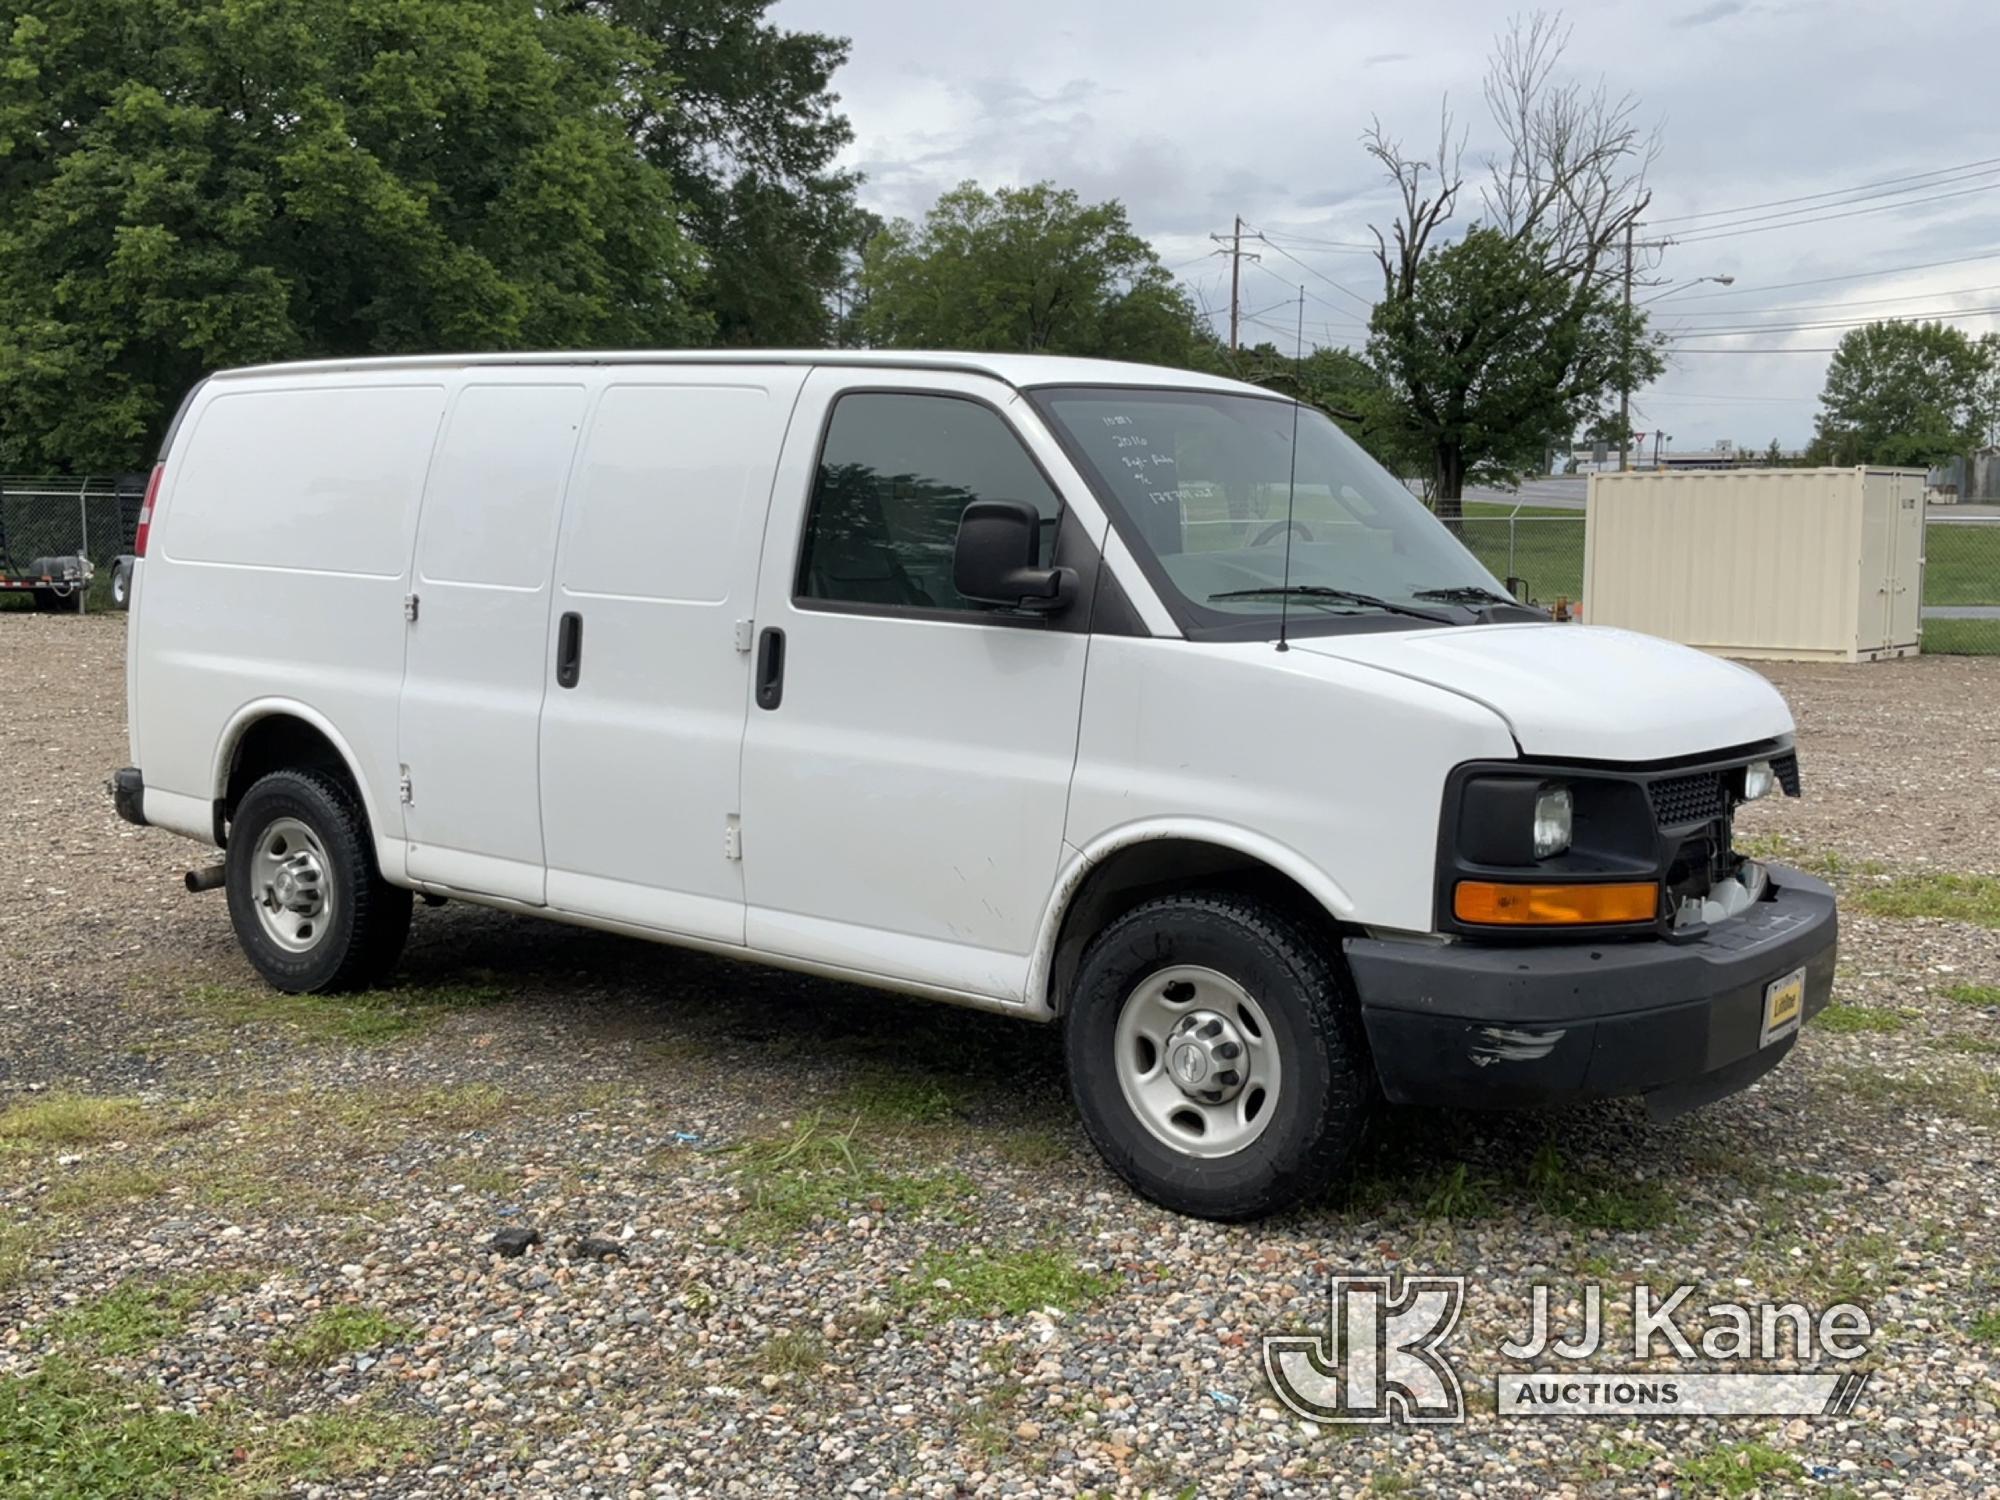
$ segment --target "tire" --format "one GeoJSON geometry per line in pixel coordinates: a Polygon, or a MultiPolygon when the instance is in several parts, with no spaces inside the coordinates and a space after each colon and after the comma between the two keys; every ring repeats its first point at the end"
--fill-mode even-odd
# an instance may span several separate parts
{"type": "Polygon", "coordinates": [[[288,994],[327,993],[368,987],[394,969],[411,921],[412,895],[381,879],[365,816],[353,792],[340,780],[320,770],[300,769],[274,772],[257,781],[240,801],[230,827],[226,860],[226,885],[231,918],[240,946],[270,985],[288,994]],[[271,909],[280,889],[292,901],[271,909]]]}
{"type": "Polygon", "coordinates": [[[1299,924],[1267,902],[1228,891],[1154,899],[1122,916],[1092,942],[1081,962],[1064,1030],[1071,1093],[1088,1132],[1107,1164],[1142,1196],[1179,1213],[1227,1222],[1259,1218],[1318,1197],[1339,1177],[1362,1140],[1377,1090],[1345,968],[1299,924]],[[1204,1082],[1233,1079],[1239,1093],[1222,1104],[1178,1095],[1177,1070],[1194,1075],[1205,1068],[1204,1082]],[[1165,1048],[1148,1046],[1149,1018],[1177,1017],[1165,1048]],[[1184,1055],[1189,1041],[1217,1049],[1191,1064],[1184,1055]],[[1205,1041],[1211,1023],[1193,1012],[1225,1019],[1205,1041]],[[1260,1078],[1270,1085],[1257,1104],[1260,1078]]]}
{"type": "Polygon", "coordinates": [[[121,556],[114,561],[110,572],[109,591],[113,608],[120,612],[129,612],[133,569],[133,559],[121,556]]]}

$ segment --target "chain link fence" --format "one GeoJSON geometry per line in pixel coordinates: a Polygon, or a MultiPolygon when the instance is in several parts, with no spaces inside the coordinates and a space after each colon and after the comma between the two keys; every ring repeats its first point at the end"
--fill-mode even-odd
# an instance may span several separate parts
{"type": "MultiPolygon", "coordinates": [[[[89,608],[105,606],[113,561],[131,552],[147,476],[141,475],[65,477],[0,476],[0,580],[32,580],[46,575],[59,578],[74,570],[64,566],[65,560],[86,559],[92,573],[89,608]]],[[[31,603],[30,593],[0,592],[0,601],[13,600],[24,606],[31,603]]]]}

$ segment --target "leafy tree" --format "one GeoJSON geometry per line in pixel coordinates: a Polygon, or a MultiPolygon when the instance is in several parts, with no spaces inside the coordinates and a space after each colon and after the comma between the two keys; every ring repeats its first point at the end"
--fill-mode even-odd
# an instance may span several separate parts
{"type": "Polygon", "coordinates": [[[850,47],[845,39],[770,26],[764,18],[773,0],[573,0],[567,8],[595,16],[647,39],[657,49],[625,112],[628,131],[648,159],[671,174],[685,229],[703,250],[707,273],[695,296],[721,344],[813,347],[836,342],[835,296],[848,278],[849,264],[881,225],[854,202],[859,177],[834,165],[853,133],[830,86],[850,47]]]}
{"type": "Polygon", "coordinates": [[[1480,193],[1482,213],[1461,236],[1445,241],[1464,184],[1460,168],[1464,141],[1445,112],[1434,157],[1412,157],[1376,123],[1364,141],[1398,190],[1400,211],[1389,232],[1375,231],[1384,291],[1371,316],[1370,357],[1387,380],[1389,408],[1381,419],[1400,428],[1405,446],[1425,451],[1437,510],[1456,518],[1466,481],[1510,482],[1537,468],[1551,441],[1603,412],[1620,386],[1648,381],[1664,367],[1643,315],[1625,310],[1616,285],[1617,251],[1648,200],[1642,178],[1656,148],[1635,126],[1636,102],[1555,80],[1569,33],[1546,16],[1513,24],[1490,63],[1484,94],[1502,145],[1480,193]]]}
{"type": "Polygon", "coordinates": [[[868,342],[884,347],[940,347],[1061,353],[1185,365],[1207,339],[1191,304],[1146,242],[1133,233],[1120,203],[1085,205],[1075,193],[1047,183],[989,192],[970,181],[941,196],[920,225],[898,220],[871,241],[862,264],[860,325],[868,342]]]}
{"type": "Polygon", "coordinates": [[[1784,466],[1786,455],[1778,439],[1774,437],[1770,442],[1763,456],[1765,466],[1774,468],[1784,466]]]}
{"type": "Polygon", "coordinates": [[[1983,437],[1982,389],[1990,374],[1993,349],[1942,323],[1879,322],[1846,332],[1830,362],[1816,422],[1814,453],[1821,461],[1844,466],[1853,464],[1928,465],[1971,450],[1983,437]]]}
{"type": "Polygon", "coordinates": [[[283,357],[352,355],[415,350],[680,343],[707,331],[687,298],[699,268],[677,222],[670,178],[635,154],[616,113],[644,95],[647,48],[590,16],[550,14],[526,0],[51,0],[19,13],[0,42],[0,461],[12,467],[128,468],[144,462],[183,391],[215,367],[283,357]]]}

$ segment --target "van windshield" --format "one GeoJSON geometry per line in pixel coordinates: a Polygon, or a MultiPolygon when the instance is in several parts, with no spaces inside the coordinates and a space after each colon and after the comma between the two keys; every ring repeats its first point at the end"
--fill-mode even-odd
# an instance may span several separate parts
{"type": "Polygon", "coordinates": [[[1405,486],[1389,475],[1327,416],[1307,406],[1297,409],[1296,491],[1292,495],[1294,402],[1210,392],[1114,388],[1044,388],[1033,399],[1109,508],[1122,535],[1185,629],[1241,626],[1277,621],[1281,590],[1289,584],[1291,620],[1307,630],[1341,619],[1415,616],[1453,625],[1472,621],[1471,606],[1513,603],[1496,580],[1405,486]]]}

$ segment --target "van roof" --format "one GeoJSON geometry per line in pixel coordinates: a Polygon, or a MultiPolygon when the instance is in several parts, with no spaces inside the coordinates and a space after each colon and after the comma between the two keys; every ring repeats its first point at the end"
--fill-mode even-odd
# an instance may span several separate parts
{"type": "Polygon", "coordinates": [[[926,351],[852,350],[717,350],[618,351],[425,355],[304,361],[239,368],[220,372],[214,378],[223,380],[280,374],[364,372],[483,366],[663,365],[794,365],[951,371],[990,376],[1018,389],[1052,385],[1124,385],[1200,389],[1272,396],[1271,390],[1229,378],[1149,364],[1062,356],[926,351]]]}

